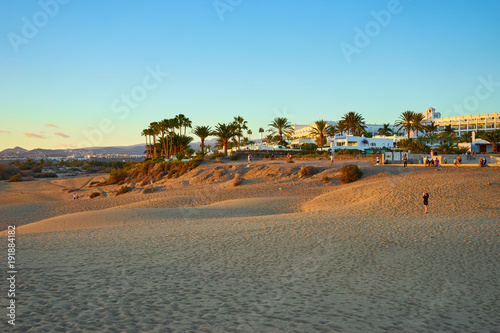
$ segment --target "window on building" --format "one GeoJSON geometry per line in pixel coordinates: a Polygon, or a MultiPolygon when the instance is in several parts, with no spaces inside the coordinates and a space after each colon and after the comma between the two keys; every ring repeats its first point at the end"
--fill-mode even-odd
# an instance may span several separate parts
{"type": "Polygon", "coordinates": [[[376,143],[370,143],[371,148],[372,147],[375,147],[376,145],[376,143]]]}
{"type": "Polygon", "coordinates": [[[342,142],[340,141],[335,144],[338,146],[345,146],[345,142],[342,142]]]}
{"type": "Polygon", "coordinates": [[[356,141],[348,141],[348,146],[358,146],[358,142],[356,141]]]}

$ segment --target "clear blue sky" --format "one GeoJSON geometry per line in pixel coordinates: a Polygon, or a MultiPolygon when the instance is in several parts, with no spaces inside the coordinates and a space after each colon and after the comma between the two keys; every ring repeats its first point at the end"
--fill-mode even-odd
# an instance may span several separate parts
{"type": "Polygon", "coordinates": [[[369,123],[394,122],[404,110],[422,111],[431,105],[445,116],[498,112],[500,103],[500,2],[491,0],[472,2],[413,0],[392,1],[304,0],[243,0],[97,1],[60,0],[24,1],[0,0],[0,74],[0,149],[18,146],[30,149],[80,146],[88,143],[99,146],[136,144],[144,141],[139,132],[151,122],[184,113],[197,125],[214,125],[218,122],[228,122],[239,115],[245,118],[257,138],[258,127],[265,127],[276,116],[286,116],[292,123],[307,124],[319,119],[337,120],[348,111],[360,112],[369,123]],[[147,73],[158,69],[169,76],[160,76],[157,82],[147,73]],[[136,97],[128,106],[120,98],[133,92],[136,97]],[[383,24],[377,22],[371,12],[385,13],[383,24]],[[368,41],[358,36],[356,31],[369,29],[368,41]],[[355,52],[345,57],[347,44],[355,52]],[[480,78],[494,82],[486,87],[480,78]]]}

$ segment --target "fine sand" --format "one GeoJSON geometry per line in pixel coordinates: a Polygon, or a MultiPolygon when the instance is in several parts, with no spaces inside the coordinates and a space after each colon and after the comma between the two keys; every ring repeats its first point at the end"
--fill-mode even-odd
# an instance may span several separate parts
{"type": "MultiPolygon", "coordinates": [[[[27,332],[61,331],[74,332],[486,332],[500,332],[500,168],[402,168],[358,163],[364,172],[362,180],[342,185],[338,180],[340,165],[332,166],[327,161],[260,162],[228,163],[203,165],[176,179],[156,181],[154,193],[142,194],[144,188],[135,183],[130,193],[114,196],[119,186],[90,187],[91,182],[105,178],[101,175],[77,178],[16,183],[0,183],[0,230],[16,224],[16,265],[17,269],[16,312],[16,330],[27,332]],[[314,165],[317,173],[311,176],[298,177],[302,165],[314,165]],[[429,191],[429,214],[423,214],[422,194],[429,191]],[[244,179],[239,186],[232,186],[236,173],[244,179]],[[102,195],[90,200],[89,195],[97,190],[102,195]],[[79,193],[80,200],[73,200],[74,192],[79,193]]],[[[0,291],[4,296],[1,328],[7,329],[7,282],[1,282],[0,291]]],[[[7,240],[4,232],[1,238],[2,278],[6,271],[7,240]]]]}

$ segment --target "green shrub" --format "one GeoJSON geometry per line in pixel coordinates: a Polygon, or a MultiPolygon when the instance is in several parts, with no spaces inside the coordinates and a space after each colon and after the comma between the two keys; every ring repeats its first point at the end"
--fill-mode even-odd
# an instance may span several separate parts
{"type": "Polygon", "coordinates": [[[36,173],[35,176],[37,178],[56,178],[58,177],[56,173],[52,172],[38,172],[40,173],[36,173]]]}
{"type": "Polygon", "coordinates": [[[23,179],[20,178],[22,178],[21,174],[18,173],[18,174],[11,176],[8,180],[8,182],[19,182],[23,179]]]}
{"type": "Polygon", "coordinates": [[[178,152],[176,155],[175,153],[175,157],[178,158],[176,159],[180,161],[181,160],[184,158],[184,153],[182,152],[178,152]]]}
{"type": "Polygon", "coordinates": [[[167,176],[167,180],[168,179],[172,178],[173,174],[177,172],[177,171],[176,169],[172,169],[168,172],[167,176]]]}
{"type": "Polygon", "coordinates": [[[210,159],[223,158],[225,157],[224,153],[220,152],[214,152],[213,154],[209,155],[209,157],[210,159]]]}
{"type": "Polygon", "coordinates": [[[318,147],[316,144],[310,143],[305,143],[307,144],[303,144],[300,148],[301,150],[312,151],[316,151],[318,147]]]}
{"type": "Polygon", "coordinates": [[[116,195],[119,195],[124,194],[131,191],[133,189],[130,187],[125,185],[121,187],[120,188],[117,192],[116,195]]]}
{"type": "Polygon", "coordinates": [[[234,154],[230,156],[230,160],[235,161],[240,159],[240,154],[234,154]]]}
{"type": "Polygon", "coordinates": [[[243,181],[244,180],[241,176],[240,174],[236,174],[231,184],[233,185],[231,186],[236,186],[240,185],[243,181]]]}
{"type": "Polygon", "coordinates": [[[304,164],[298,174],[299,178],[303,178],[304,177],[313,175],[317,173],[317,169],[311,166],[305,165],[304,164]]]}
{"type": "Polygon", "coordinates": [[[362,172],[357,165],[350,164],[346,164],[341,167],[340,172],[341,176],[340,177],[340,182],[343,183],[348,183],[353,182],[361,178],[362,174],[362,172]]]}
{"type": "Polygon", "coordinates": [[[126,172],[122,169],[113,169],[110,174],[108,179],[106,182],[106,184],[116,184],[120,182],[120,181],[124,181],[127,177],[128,176],[126,172]]]}
{"type": "Polygon", "coordinates": [[[101,193],[99,192],[94,192],[92,193],[91,193],[89,197],[92,199],[101,195],[101,193]]]}
{"type": "Polygon", "coordinates": [[[17,167],[10,165],[0,163],[0,180],[6,180],[15,175],[19,173],[19,169],[17,167]]]}

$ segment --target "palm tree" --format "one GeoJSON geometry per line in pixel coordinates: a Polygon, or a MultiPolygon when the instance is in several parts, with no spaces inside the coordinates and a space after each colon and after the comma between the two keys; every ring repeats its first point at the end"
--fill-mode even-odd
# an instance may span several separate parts
{"type": "Polygon", "coordinates": [[[237,129],[237,131],[236,135],[238,139],[238,149],[240,149],[240,144],[241,138],[243,134],[242,130],[247,130],[248,128],[246,124],[247,124],[247,121],[246,121],[240,116],[236,117],[234,117],[234,122],[233,122],[237,129]]]}
{"type": "Polygon", "coordinates": [[[492,144],[492,151],[495,155],[497,152],[497,147],[500,142],[500,132],[499,128],[494,130],[488,131],[479,131],[478,133],[478,137],[492,144]]]}
{"type": "Polygon", "coordinates": [[[176,117],[168,120],[168,126],[170,130],[169,135],[170,133],[170,144],[168,154],[169,158],[172,154],[173,150],[173,138],[175,134],[175,127],[176,129],[179,125],[178,119],[176,117]]]}
{"type": "Polygon", "coordinates": [[[275,142],[276,137],[272,134],[268,134],[264,139],[264,141],[270,144],[275,142]]]}
{"type": "Polygon", "coordinates": [[[466,143],[471,143],[472,141],[472,132],[466,132],[462,134],[461,135],[459,141],[459,142],[466,143]]]}
{"type": "Polygon", "coordinates": [[[146,149],[147,157],[149,157],[149,146],[148,148],[149,144],[148,142],[149,134],[149,130],[147,129],[143,129],[141,133],[141,136],[145,136],[146,142],[146,149]]]}
{"type": "Polygon", "coordinates": [[[322,149],[324,144],[326,143],[326,136],[328,136],[329,130],[331,126],[329,125],[327,121],[323,120],[318,120],[313,124],[312,129],[312,133],[313,135],[318,137],[317,139],[318,146],[322,149]]]}
{"type": "Polygon", "coordinates": [[[251,134],[253,134],[251,130],[249,128],[247,131],[247,134],[249,138],[250,141],[251,139],[251,134]]]}
{"type": "Polygon", "coordinates": [[[238,130],[234,124],[235,123],[224,124],[218,123],[218,124],[215,128],[215,129],[212,133],[212,135],[217,136],[219,139],[224,149],[224,154],[227,155],[227,148],[229,140],[234,137],[237,133],[238,130]]]}
{"type": "Polygon", "coordinates": [[[189,136],[187,136],[180,134],[175,134],[172,139],[173,140],[174,150],[174,154],[181,152],[184,152],[188,147],[189,149],[189,143],[193,142],[193,138],[189,136]]]}
{"type": "Polygon", "coordinates": [[[288,122],[287,118],[283,117],[277,117],[267,126],[270,126],[276,129],[280,138],[280,141],[283,141],[283,133],[285,133],[289,134],[293,133],[292,124],[288,122]]]}
{"type": "Polygon", "coordinates": [[[457,137],[451,126],[451,125],[447,125],[446,127],[445,125],[445,130],[442,132],[441,132],[439,136],[440,140],[444,141],[446,144],[451,146],[452,144],[453,143],[457,141],[457,137]]]}
{"type": "MultiPolygon", "coordinates": [[[[168,133],[169,121],[168,119],[164,119],[160,122],[159,123],[159,129],[161,133],[161,143],[164,157],[167,158],[167,149],[168,143],[166,139],[165,141],[165,134],[167,134],[168,133]]],[[[168,135],[167,138],[168,139],[168,135]]]]}
{"type": "Polygon", "coordinates": [[[445,126],[443,132],[441,132],[449,135],[451,135],[455,134],[455,131],[453,129],[451,124],[449,124],[445,126]]]}
{"type": "Polygon", "coordinates": [[[395,126],[398,127],[398,132],[402,131],[402,130],[406,131],[408,138],[409,141],[411,141],[410,134],[413,128],[414,128],[413,123],[415,116],[414,117],[415,112],[408,110],[401,114],[399,120],[395,121],[395,126]]]}
{"type": "Polygon", "coordinates": [[[434,122],[433,122],[429,123],[429,124],[425,126],[424,130],[429,133],[436,133],[438,130],[438,126],[434,124],[436,123],[434,122]]]}
{"type": "Polygon", "coordinates": [[[352,111],[349,112],[343,116],[342,120],[341,120],[349,130],[351,134],[352,135],[356,135],[358,136],[366,133],[366,130],[365,121],[362,115],[352,111]]]}
{"type": "Polygon", "coordinates": [[[179,134],[181,134],[181,129],[186,118],[186,116],[182,114],[178,114],[180,115],[176,115],[175,117],[176,121],[177,119],[176,128],[179,128],[179,134]]]}
{"type": "Polygon", "coordinates": [[[393,130],[390,128],[390,124],[388,123],[384,123],[382,128],[380,128],[377,130],[377,134],[379,135],[386,136],[390,136],[394,134],[393,130]]]}
{"type": "Polygon", "coordinates": [[[337,123],[334,127],[333,125],[331,131],[332,136],[335,136],[336,133],[338,133],[341,135],[348,131],[348,127],[344,121],[341,120],[337,122],[337,123]]]}
{"type": "Polygon", "coordinates": [[[152,131],[153,143],[153,158],[156,158],[157,156],[156,143],[156,136],[159,134],[160,130],[160,126],[158,122],[151,122],[149,127],[152,131]]]}
{"type": "Polygon", "coordinates": [[[186,128],[192,128],[192,122],[189,118],[185,118],[182,123],[182,125],[184,128],[184,135],[186,135],[186,128]]]}
{"type": "Polygon", "coordinates": [[[212,130],[210,126],[196,126],[193,133],[200,138],[201,142],[200,146],[201,152],[205,153],[204,152],[204,142],[207,137],[211,135],[212,135],[212,130]]]}
{"type": "Polygon", "coordinates": [[[425,131],[425,127],[422,123],[422,122],[424,119],[424,117],[422,113],[419,113],[415,112],[413,118],[413,130],[415,131],[417,138],[418,136],[419,129],[421,131],[425,131]]]}

